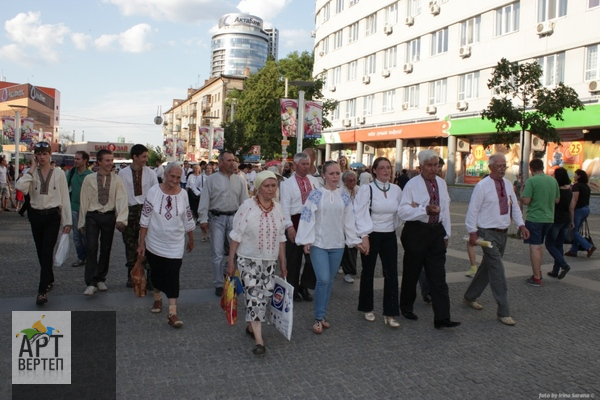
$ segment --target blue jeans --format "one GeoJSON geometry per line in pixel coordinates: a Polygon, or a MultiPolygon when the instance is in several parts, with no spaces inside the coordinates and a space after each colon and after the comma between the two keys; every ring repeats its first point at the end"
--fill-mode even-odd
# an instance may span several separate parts
{"type": "Polygon", "coordinates": [[[211,214],[209,217],[209,230],[211,239],[210,243],[211,247],[211,256],[214,278],[214,282],[213,283],[215,288],[223,287],[224,283],[225,268],[227,263],[229,251],[229,245],[231,240],[229,234],[232,229],[234,216],[221,215],[217,216],[211,214]]]}
{"type": "Polygon", "coordinates": [[[563,250],[564,241],[569,229],[570,224],[568,221],[563,223],[554,223],[548,232],[545,241],[545,245],[548,251],[554,260],[554,264],[552,272],[555,274],[559,273],[561,268],[564,269],[569,269],[569,267],[565,260],[563,255],[564,249],[563,250]]]}
{"type": "Polygon", "coordinates": [[[85,261],[86,259],[85,235],[80,233],[77,228],[79,211],[72,211],[72,225],[73,239],[75,246],[77,257],[77,259],[81,261],[85,261]]]}
{"type": "Polygon", "coordinates": [[[344,252],[344,248],[328,249],[322,249],[315,246],[311,246],[310,251],[310,256],[317,282],[314,293],[315,320],[323,320],[326,314],[326,310],[329,302],[334,280],[344,252]]]}
{"type": "Polygon", "coordinates": [[[584,220],[589,216],[590,212],[589,206],[585,206],[580,208],[576,208],[574,211],[574,224],[573,243],[571,246],[570,252],[576,255],[580,245],[584,250],[589,250],[592,246],[579,232],[584,220]]]}

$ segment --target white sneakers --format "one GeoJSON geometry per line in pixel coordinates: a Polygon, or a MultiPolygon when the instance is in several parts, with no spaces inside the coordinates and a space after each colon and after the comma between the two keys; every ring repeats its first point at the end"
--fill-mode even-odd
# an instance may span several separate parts
{"type": "Polygon", "coordinates": [[[89,296],[93,295],[97,290],[97,287],[92,285],[87,287],[83,294],[89,296]]]}
{"type": "Polygon", "coordinates": [[[513,326],[516,325],[516,321],[515,321],[509,316],[505,317],[498,317],[498,320],[502,323],[509,326],[513,326]]]}
{"type": "Polygon", "coordinates": [[[372,312],[369,312],[365,313],[365,319],[370,322],[376,321],[375,320],[375,314],[372,312]]]}
{"type": "Polygon", "coordinates": [[[348,283],[354,283],[354,279],[351,274],[346,274],[344,277],[344,281],[348,283]]]}
{"type": "Polygon", "coordinates": [[[98,282],[97,285],[97,289],[101,291],[107,291],[108,289],[107,284],[106,286],[105,282],[98,282]]]}

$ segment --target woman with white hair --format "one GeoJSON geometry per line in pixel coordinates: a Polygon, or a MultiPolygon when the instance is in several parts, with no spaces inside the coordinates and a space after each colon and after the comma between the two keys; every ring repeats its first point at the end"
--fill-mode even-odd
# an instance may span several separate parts
{"type": "Polygon", "coordinates": [[[157,313],[162,312],[162,292],[164,292],[168,300],[169,311],[167,320],[169,325],[175,328],[181,327],[184,323],[177,317],[177,299],[179,295],[179,279],[184,247],[189,253],[194,247],[194,240],[193,233],[195,225],[188,198],[187,192],[180,187],[182,168],[175,162],[168,164],[164,171],[164,181],[149,190],[143,205],[140,226],[139,246],[137,252],[139,257],[146,256],[151,272],[150,276],[154,290],[154,302],[150,312],[157,313]],[[185,241],[186,233],[188,237],[187,245],[185,241]]]}
{"type": "Polygon", "coordinates": [[[278,260],[282,277],[287,275],[285,252],[285,222],[281,205],[274,200],[277,190],[277,177],[272,171],[264,171],[257,174],[253,182],[255,190],[255,196],[244,201],[239,208],[233,220],[233,227],[230,233],[231,242],[226,272],[229,277],[234,274],[237,253],[237,264],[245,291],[247,328],[245,332],[255,340],[255,345],[252,351],[256,356],[265,354],[266,350],[262,336],[262,323],[266,321],[266,308],[273,294],[274,284],[273,278],[278,260]]]}
{"type": "MultiPolygon", "coordinates": [[[[355,247],[351,247],[345,246],[343,256],[342,255],[341,267],[344,274],[344,281],[348,283],[354,283],[354,276],[357,272],[357,265],[358,249],[355,247]]],[[[350,198],[353,204],[359,189],[357,185],[357,176],[355,172],[349,169],[342,173],[342,192],[346,193],[350,198]]]]}

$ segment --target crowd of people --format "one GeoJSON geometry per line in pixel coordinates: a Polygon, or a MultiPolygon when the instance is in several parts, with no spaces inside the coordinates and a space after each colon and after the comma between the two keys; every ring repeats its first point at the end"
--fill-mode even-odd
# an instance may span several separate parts
{"type": "MultiPolygon", "coordinates": [[[[28,214],[40,265],[40,276],[36,304],[44,305],[54,284],[52,253],[60,233],[73,233],[77,258],[72,267],[84,266],[85,296],[108,290],[106,283],[115,228],[122,234],[126,257],[127,286],[131,287],[131,271],[138,262],[146,267],[148,289],[154,291],[153,314],[162,312],[163,292],[168,302],[167,323],[176,328],[184,325],[177,312],[180,272],[184,252],[194,250],[194,231],[199,225],[202,241],[210,240],[210,256],[215,296],[222,296],[224,279],[239,270],[244,289],[246,333],[254,339],[253,353],[260,356],[266,352],[261,326],[267,317],[267,306],[273,294],[275,273],[279,273],[294,287],[294,302],[314,302],[313,332],[320,335],[334,323],[327,312],[336,273],[343,271],[345,283],[355,282],[359,251],[361,260],[360,285],[357,308],[368,322],[375,322],[379,313],[388,327],[399,328],[398,316],[417,321],[414,307],[419,283],[423,300],[432,305],[434,329],[455,328],[461,324],[451,319],[449,293],[445,270],[447,242],[452,233],[448,189],[440,174],[443,161],[433,149],[419,152],[419,172],[411,177],[406,169],[394,174],[391,161],[384,157],[377,157],[369,170],[354,172],[345,156],[317,167],[313,148],[294,155],[293,161],[261,169],[238,161],[232,152],[222,151],[216,163],[172,163],[152,169],[148,167],[148,149],[139,143],[131,148],[131,163],[116,173],[113,154],[107,150],[97,152],[97,172],[88,169],[89,153],[77,151],[74,168],[66,172],[50,166],[50,144],[40,141],[35,147],[31,166],[16,183],[16,189],[31,199],[28,214]],[[374,276],[378,257],[381,262],[384,281],[382,309],[378,312],[374,303],[374,276]],[[404,252],[400,285],[398,274],[398,232],[404,252]]],[[[576,170],[573,186],[565,168],[555,169],[553,177],[544,173],[542,160],[534,159],[529,163],[531,178],[527,180],[519,199],[529,210],[523,217],[513,185],[505,178],[506,160],[500,153],[489,156],[489,174],[475,186],[465,219],[470,268],[465,274],[473,278],[462,299],[465,305],[479,311],[484,308],[478,299],[489,284],[497,306],[497,317],[504,325],[516,325],[509,308],[503,258],[509,224],[514,222],[530,251],[532,275],[525,283],[536,288],[542,286],[541,265],[543,243],[555,261],[550,277],[562,280],[571,269],[563,256],[574,257],[583,249],[590,258],[597,248],[578,232],[589,213],[590,192],[585,171],[576,170]],[[483,257],[478,267],[473,248],[483,243],[483,257]],[[572,232],[572,248],[563,254],[563,243],[572,232]]],[[[5,207],[5,189],[11,181],[6,169],[6,160],[0,160],[0,187],[5,207]]]]}

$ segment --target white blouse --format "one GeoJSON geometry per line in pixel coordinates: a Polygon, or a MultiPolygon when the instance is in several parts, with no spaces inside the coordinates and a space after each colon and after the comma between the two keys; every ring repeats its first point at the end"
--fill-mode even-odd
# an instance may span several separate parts
{"type": "Polygon", "coordinates": [[[352,247],[362,242],[356,231],[355,219],[352,201],[349,195],[340,189],[332,190],[321,187],[312,191],[308,197],[302,210],[299,226],[295,241],[297,245],[310,244],[323,249],[339,249],[345,246],[352,247]]]}
{"type": "MultiPolygon", "coordinates": [[[[362,237],[366,236],[372,232],[392,232],[403,223],[398,214],[398,209],[402,196],[402,191],[399,186],[389,182],[385,184],[387,197],[382,190],[377,187],[375,181],[367,185],[360,186],[359,191],[354,201],[356,220],[356,228],[358,235],[362,237]]],[[[385,187],[383,183],[376,181],[379,187],[385,187]]]]}
{"type": "Polygon", "coordinates": [[[185,233],[195,230],[195,225],[189,204],[187,192],[181,189],[177,195],[170,195],[166,194],[161,190],[160,185],[155,185],[149,190],[145,200],[140,221],[140,226],[148,229],[145,241],[146,248],[151,252],[162,257],[172,259],[179,259],[183,257],[185,245],[185,233]]]}
{"type": "Polygon", "coordinates": [[[235,215],[232,229],[230,233],[230,238],[239,243],[237,250],[237,255],[241,257],[259,260],[268,260],[273,261],[278,259],[279,253],[279,243],[286,241],[285,232],[285,221],[282,207],[279,203],[275,202],[272,210],[266,214],[262,211],[254,198],[251,198],[244,201],[235,215]]]}

